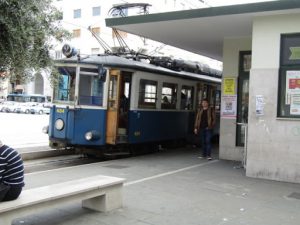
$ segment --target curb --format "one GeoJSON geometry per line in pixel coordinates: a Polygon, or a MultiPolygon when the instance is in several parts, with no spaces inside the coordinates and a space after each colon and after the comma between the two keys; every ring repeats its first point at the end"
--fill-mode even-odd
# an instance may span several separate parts
{"type": "Polygon", "coordinates": [[[40,151],[28,152],[20,153],[21,156],[24,161],[29,160],[45,158],[50,157],[54,157],[58,156],[67,155],[75,154],[75,150],[73,149],[64,150],[66,149],[62,150],[46,150],[40,151]]]}

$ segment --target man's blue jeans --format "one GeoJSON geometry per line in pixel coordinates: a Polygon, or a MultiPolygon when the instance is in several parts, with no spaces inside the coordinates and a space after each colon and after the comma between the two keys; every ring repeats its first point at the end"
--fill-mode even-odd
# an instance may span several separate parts
{"type": "Polygon", "coordinates": [[[201,146],[203,153],[202,151],[202,156],[205,157],[210,157],[211,155],[211,151],[212,147],[211,143],[212,133],[212,129],[200,129],[201,146]]]}
{"type": "Polygon", "coordinates": [[[14,185],[13,186],[0,183],[0,202],[9,201],[17,199],[20,194],[22,190],[22,186],[14,185]]]}
{"type": "Polygon", "coordinates": [[[2,201],[5,197],[7,193],[10,189],[10,186],[6,185],[2,183],[0,183],[0,202],[2,202],[2,201]]]}

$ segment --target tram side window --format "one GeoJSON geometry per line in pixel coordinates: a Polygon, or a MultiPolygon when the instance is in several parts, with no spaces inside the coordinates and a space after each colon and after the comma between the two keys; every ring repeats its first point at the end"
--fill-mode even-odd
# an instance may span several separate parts
{"type": "Polygon", "coordinates": [[[215,109],[216,113],[220,113],[221,98],[221,92],[220,90],[216,90],[215,95],[215,109]]]}
{"type": "Polygon", "coordinates": [[[26,97],[20,96],[15,96],[14,101],[17,102],[26,102],[26,97]]]}
{"type": "Polygon", "coordinates": [[[162,93],[161,108],[164,109],[176,109],[177,98],[177,94],[178,86],[177,84],[167,83],[163,83],[162,89],[162,93]]]}
{"type": "Polygon", "coordinates": [[[30,96],[30,102],[44,103],[46,101],[46,97],[38,96],[30,96]]]}
{"type": "Polygon", "coordinates": [[[108,100],[108,107],[111,109],[117,109],[118,105],[117,97],[118,85],[118,77],[115,75],[110,75],[109,81],[109,85],[108,100]]]}
{"type": "Polygon", "coordinates": [[[54,100],[70,102],[74,101],[75,97],[75,86],[76,68],[74,67],[59,67],[58,70],[60,76],[59,77],[57,85],[54,88],[54,100]]]}
{"type": "Polygon", "coordinates": [[[7,101],[20,102],[24,102],[24,100],[25,98],[23,94],[19,95],[20,94],[9,94],[7,97],[7,101]]]}
{"type": "Polygon", "coordinates": [[[26,102],[31,102],[31,100],[30,96],[24,96],[23,101],[26,102]]]}
{"type": "Polygon", "coordinates": [[[38,103],[42,103],[46,102],[46,96],[37,95],[33,94],[34,95],[28,94],[11,94],[7,96],[8,101],[11,101],[23,103],[33,102],[38,103]]]}
{"type": "Polygon", "coordinates": [[[93,105],[102,106],[103,104],[103,82],[99,79],[98,75],[85,75],[81,74],[80,80],[79,91],[79,104],[82,105],[93,105]]]}
{"type": "Polygon", "coordinates": [[[192,110],[193,108],[194,91],[194,87],[190,86],[187,86],[183,85],[181,91],[181,98],[180,109],[185,110],[192,110]]]}
{"type": "Polygon", "coordinates": [[[141,108],[150,108],[154,109],[156,108],[157,94],[157,81],[155,81],[142,79],[140,80],[139,91],[139,98],[138,107],[141,108]]]}
{"type": "Polygon", "coordinates": [[[15,101],[15,97],[13,96],[8,95],[7,97],[7,101],[15,101]]]}

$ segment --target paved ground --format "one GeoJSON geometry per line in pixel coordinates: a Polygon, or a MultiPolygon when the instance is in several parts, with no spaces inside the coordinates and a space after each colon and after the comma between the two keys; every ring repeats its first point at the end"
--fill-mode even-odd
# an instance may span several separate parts
{"type": "Polygon", "coordinates": [[[194,148],[178,150],[165,150],[155,154],[91,164],[29,174],[26,175],[26,188],[30,188],[98,174],[127,178],[124,188],[124,208],[107,213],[100,213],[81,208],[79,204],[66,205],[38,214],[15,220],[13,225],[21,224],[26,225],[150,225],[208,225],[227,224],[234,225],[238,224],[257,225],[300,225],[300,199],[288,197],[291,193],[300,193],[300,184],[294,184],[256,179],[245,177],[244,169],[236,169],[239,163],[228,161],[220,161],[216,159],[212,161],[197,158],[200,154],[194,148]]]}
{"type": "Polygon", "coordinates": [[[41,131],[43,127],[49,124],[49,115],[22,114],[14,113],[0,113],[1,128],[0,131],[0,139],[3,143],[15,148],[27,148],[37,146],[43,146],[48,145],[48,136],[41,131]]]}

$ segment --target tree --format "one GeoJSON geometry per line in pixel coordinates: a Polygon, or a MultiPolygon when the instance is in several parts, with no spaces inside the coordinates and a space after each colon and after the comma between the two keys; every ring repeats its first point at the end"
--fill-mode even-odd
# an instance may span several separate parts
{"type": "Polygon", "coordinates": [[[54,41],[62,41],[66,38],[70,37],[70,34],[60,26],[59,21],[62,17],[62,13],[57,10],[52,4],[52,0],[28,0],[24,1],[16,0],[0,0],[0,73],[5,71],[9,75],[11,80],[27,81],[32,75],[32,71],[38,71],[45,68],[51,68],[53,64],[53,61],[50,57],[49,52],[53,46],[54,41]]]}

